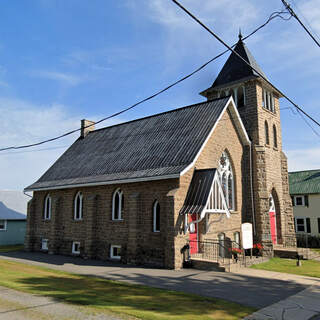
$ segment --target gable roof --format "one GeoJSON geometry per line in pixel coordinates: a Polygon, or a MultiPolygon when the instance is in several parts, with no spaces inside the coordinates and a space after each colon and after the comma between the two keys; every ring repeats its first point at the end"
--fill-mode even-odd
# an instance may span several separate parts
{"type": "MultiPolygon", "coordinates": [[[[261,77],[258,73],[252,69],[252,67],[255,69],[265,77],[267,78],[253,56],[244,43],[240,38],[234,49],[238,54],[250,64],[250,67],[234,53],[232,52],[211,87],[207,90],[212,89],[219,87],[223,87],[228,84],[242,80],[261,77]]],[[[205,91],[200,94],[202,94],[206,92],[206,90],[205,91]]]]}
{"type": "MultiPolygon", "coordinates": [[[[173,178],[179,177],[181,172],[190,165],[197,156],[224,111],[230,104],[232,113],[237,115],[237,128],[244,129],[231,97],[227,97],[197,104],[166,112],[152,116],[89,132],[86,137],[77,139],[70,147],[37,182],[26,188],[26,190],[41,190],[72,187],[86,185],[91,185],[173,178]]],[[[240,137],[247,136],[245,132],[241,132],[240,137]]]]}
{"type": "Polygon", "coordinates": [[[185,201],[183,206],[180,211],[180,214],[186,214],[201,213],[204,209],[207,203],[208,198],[210,193],[216,171],[214,167],[213,169],[203,169],[199,170],[199,169],[195,170],[191,181],[185,201]]]}
{"type": "Polygon", "coordinates": [[[290,194],[294,195],[295,194],[313,194],[320,193],[320,169],[318,170],[310,170],[306,171],[290,172],[289,175],[289,182],[290,194]]]}
{"type": "Polygon", "coordinates": [[[19,191],[12,191],[0,190],[0,220],[25,220],[26,218],[27,207],[27,203],[29,200],[29,198],[19,191]]]}

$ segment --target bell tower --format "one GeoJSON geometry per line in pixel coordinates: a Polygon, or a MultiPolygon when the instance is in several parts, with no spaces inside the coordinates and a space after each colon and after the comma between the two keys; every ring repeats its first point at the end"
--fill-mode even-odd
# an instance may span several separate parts
{"type": "Polygon", "coordinates": [[[243,41],[240,32],[239,40],[234,49],[248,64],[239,58],[236,54],[232,53],[230,55],[211,87],[199,93],[209,100],[231,95],[234,100],[248,134],[252,143],[251,149],[244,160],[243,181],[248,185],[243,187],[245,209],[242,214],[243,222],[253,222],[255,231],[255,241],[260,242],[264,245],[265,251],[271,255],[274,247],[284,245],[296,247],[293,214],[289,192],[287,159],[282,150],[282,144],[279,99],[282,95],[268,84],[259,74],[265,75],[243,41]],[[250,180],[251,175],[252,179],[253,191],[251,195],[250,180]]]}

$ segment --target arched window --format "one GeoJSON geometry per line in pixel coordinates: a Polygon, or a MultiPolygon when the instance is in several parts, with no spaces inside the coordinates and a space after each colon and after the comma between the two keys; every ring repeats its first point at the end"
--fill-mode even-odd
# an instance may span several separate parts
{"type": "Polygon", "coordinates": [[[160,232],[160,206],[158,201],[156,200],[153,205],[153,232],[160,232]]]}
{"type": "Polygon", "coordinates": [[[124,199],[123,192],[119,189],[118,189],[113,193],[112,206],[112,220],[122,220],[122,214],[124,207],[124,199]]]}
{"type": "Polygon", "coordinates": [[[234,210],[235,208],[234,193],[235,195],[234,188],[234,181],[233,172],[230,160],[226,152],[223,152],[220,158],[218,170],[219,175],[221,184],[223,191],[228,207],[229,210],[234,210]]]}
{"type": "Polygon", "coordinates": [[[44,219],[46,220],[50,220],[51,218],[51,198],[49,194],[45,197],[44,204],[44,219]]]}
{"type": "Polygon", "coordinates": [[[265,121],[265,140],[267,145],[271,144],[270,143],[269,138],[269,129],[267,121],[265,121]]]}
{"type": "Polygon", "coordinates": [[[237,104],[238,108],[244,107],[245,103],[245,90],[244,86],[240,86],[237,91],[237,104]]]}
{"type": "Polygon", "coordinates": [[[274,147],[277,148],[278,147],[277,142],[277,130],[275,125],[273,125],[273,137],[274,147]]]}
{"type": "Polygon", "coordinates": [[[83,217],[83,196],[81,192],[78,192],[75,197],[74,202],[74,220],[81,220],[83,217]]]}

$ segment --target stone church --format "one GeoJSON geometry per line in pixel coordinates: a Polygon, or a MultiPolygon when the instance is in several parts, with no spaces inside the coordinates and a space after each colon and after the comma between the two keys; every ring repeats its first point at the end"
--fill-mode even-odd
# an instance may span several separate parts
{"type": "Polygon", "coordinates": [[[181,268],[184,260],[183,248],[188,244],[191,255],[204,249],[200,244],[206,240],[215,241],[223,245],[226,238],[241,246],[241,223],[252,222],[254,241],[263,244],[265,255],[272,255],[274,246],[295,245],[294,223],[288,184],[287,158],[282,151],[279,99],[281,94],[268,85],[250,66],[264,74],[240,37],[235,49],[250,65],[246,64],[232,52],[212,86],[201,93],[208,101],[97,130],[93,122],[82,120],[81,135],[39,180],[24,190],[33,192],[33,198],[29,201],[25,250],[74,255],[90,258],[120,260],[125,263],[150,264],[168,268],[181,268]]]}

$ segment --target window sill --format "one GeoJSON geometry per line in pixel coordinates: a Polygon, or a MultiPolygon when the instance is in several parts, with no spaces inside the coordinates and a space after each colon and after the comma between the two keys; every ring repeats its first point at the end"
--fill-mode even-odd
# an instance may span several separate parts
{"type": "Polygon", "coordinates": [[[122,222],[125,220],[123,219],[111,219],[112,222],[122,222]]]}
{"type": "Polygon", "coordinates": [[[153,232],[151,233],[156,234],[160,234],[160,230],[158,231],[153,230],[153,232]]]}
{"type": "Polygon", "coordinates": [[[73,221],[78,222],[80,222],[84,220],[82,219],[73,219],[73,221]]]}
{"type": "Polygon", "coordinates": [[[0,229],[0,233],[1,232],[7,231],[7,229],[0,229]]]}
{"type": "Polygon", "coordinates": [[[263,106],[262,105],[262,109],[271,114],[274,116],[276,116],[276,113],[268,109],[263,106]]]}
{"type": "Polygon", "coordinates": [[[275,151],[276,151],[280,150],[276,147],[273,147],[274,152],[275,151]]]}

